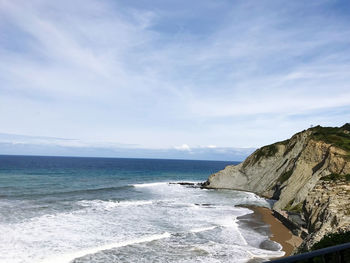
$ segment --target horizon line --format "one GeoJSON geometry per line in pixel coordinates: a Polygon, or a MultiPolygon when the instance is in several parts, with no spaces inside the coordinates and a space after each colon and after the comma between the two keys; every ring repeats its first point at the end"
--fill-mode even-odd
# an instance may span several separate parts
{"type": "Polygon", "coordinates": [[[200,161],[221,162],[231,162],[240,163],[244,161],[223,160],[218,160],[198,159],[192,159],[172,158],[151,158],[131,157],[113,157],[93,156],[77,156],[57,155],[37,155],[33,154],[29,155],[15,154],[1,154],[0,152],[0,157],[8,156],[9,157],[44,157],[65,158],[84,158],[105,159],[125,159],[146,160],[161,160],[188,161],[200,161]]]}

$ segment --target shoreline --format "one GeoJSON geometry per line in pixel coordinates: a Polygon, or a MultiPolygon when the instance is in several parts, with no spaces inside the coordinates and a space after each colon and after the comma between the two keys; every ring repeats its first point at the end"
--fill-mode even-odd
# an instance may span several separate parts
{"type": "Polygon", "coordinates": [[[253,210],[254,216],[258,217],[265,223],[270,226],[270,231],[271,233],[270,240],[274,241],[278,243],[282,246],[282,249],[285,253],[284,257],[290,256],[295,248],[297,248],[302,242],[301,238],[292,234],[292,233],[288,228],[284,226],[282,222],[277,219],[273,214],[271,209],[264,207],[250,206],[249,209],[253,210]]]}
{"type": "MultiPolygon", "coordinates": [[[[300,246],[303,241],[301,237],[294,235],[289,228],[288,228],[274,215],[272,210],[269,208],[252,205],[237,205],[239,206],[247,208],[254,212],[252,216],[257,218],[264,223],[269,226],[270,234],[269,239],[278,243],[282,246],[282,251],[284,251],[285,255],[278,258],[282,258],[286,257],[291,256],[293,251],[300,246]]],[[[261,197],[269,199],[268,197],[260,195],[254,192],[229,188],[228,189],[237,191],[248,192],[253,193],[261,197]]],[[[224,188],[211,188],[206,186],[204,181],[204,183],[202,183],[201,188],[208,189],[226,189],[224,188]]]]}

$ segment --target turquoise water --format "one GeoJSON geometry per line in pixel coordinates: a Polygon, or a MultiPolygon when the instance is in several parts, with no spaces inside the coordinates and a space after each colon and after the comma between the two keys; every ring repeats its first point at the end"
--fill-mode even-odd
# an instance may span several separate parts
{"type": "Polygon", "coordinates": [[[271,246],[271,250],[262,249],[260,245],[268,240],[268,231],[265,225],[259,230],[240,225],[237,217],[251,213],[248,209],[234,206],[240,204],[255,204],[267,206],[269,202],[250,193],[224,190],[207,190],[168,183],[183,181],[200,182],[205,181],[210,174],[224,168],[230,162],[170,160],[49,157],[0,156],[0,234],[0,262],[236,262],[246,262],[252,259],[265,259],[281,255],[280,246],[271,246]]]}

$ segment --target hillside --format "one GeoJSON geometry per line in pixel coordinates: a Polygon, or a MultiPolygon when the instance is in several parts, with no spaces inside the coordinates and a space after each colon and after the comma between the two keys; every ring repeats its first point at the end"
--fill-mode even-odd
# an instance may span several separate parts
{"type": "Polygon", "coordinates": [[[244,162],[235,166],[228,166],[223,170],[211,175],[205,184],[206,188],[224,188],[249,191],[277,200],[273,208],[282,214],[286,214],[309,233],[308,240],[304,246],[309,247],[314,243],[320,240],[326,233],[344,230],[350,230],[350,123],[340,127],[324,127],[318,126],[298,133],[287,140],[262,147],[249,156],[244,162]]]}

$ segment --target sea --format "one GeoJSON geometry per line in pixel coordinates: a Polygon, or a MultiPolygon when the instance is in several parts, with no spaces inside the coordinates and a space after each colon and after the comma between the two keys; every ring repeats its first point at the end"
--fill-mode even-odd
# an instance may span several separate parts
{"type": "Polygon", "coordinates": [[[284,254],[279,244],[269,240],[269,226],[252,216],[253,211],[241,205],[256,205],[270,207],[270,202],[251,193],[231,190],[208,190],[192,185],[177,184],[183,182],[197,183],[205,181],[209,175],[235,162],[149,159],[97,158],[23,156],[0,156],[0,262],[9,263],[31,262],[36,263],[62,263],[149,262],[262,262],[272,258],[280,257],[284,254]]]}

